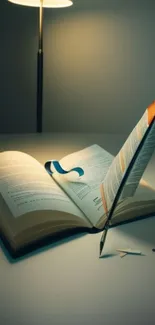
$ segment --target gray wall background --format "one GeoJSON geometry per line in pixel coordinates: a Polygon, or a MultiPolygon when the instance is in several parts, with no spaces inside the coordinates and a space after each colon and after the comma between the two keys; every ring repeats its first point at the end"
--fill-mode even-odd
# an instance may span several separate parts
{"type": "MultiPolygon", "coordinates": [[[[155,0],[74,0],[74,6],[61,9],[45,9],[44,14],[44,91],[43,132],[73,132],[128,133],[143,113],[145,109],[155,98],[155,0]]],[[[0,42],[0,66],[1,70],[0,87],[0,133],[10,133],[35,132],[36,120],[36,58],[38,42],[38,9],[14,5],[4,0],[0,0],[0,42]]]]}

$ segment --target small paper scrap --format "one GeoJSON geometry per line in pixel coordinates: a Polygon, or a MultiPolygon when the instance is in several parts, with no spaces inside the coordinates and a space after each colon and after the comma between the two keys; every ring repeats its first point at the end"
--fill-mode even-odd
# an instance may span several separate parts
{"type": "Polygon", "coordinates": [[[122,258],[128,254],[124,252],[120,252],[120,257],[122,258]]]}
{"type": "Polygon", "coordinates": [[[128,254],[139,255],[143,254],[142,253],[141,251],[129,248],[123,249],[125,248],[121,249],[117,249],[118,252],[120,252],[120,257],[123,257],[128,254]]]}

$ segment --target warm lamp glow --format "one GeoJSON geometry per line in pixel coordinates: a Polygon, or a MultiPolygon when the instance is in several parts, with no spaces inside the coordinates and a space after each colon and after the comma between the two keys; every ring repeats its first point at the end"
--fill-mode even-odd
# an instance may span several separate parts
{"type": "MultiPolygon", "coordinates": [[[[72,5],[74,3],[70,0],[43,0],[42,6],[44,7],[51,8],[57,8],[68,7],[72,5]]],[[[8,0],[8,1],[13,3],[16,4],[27,6],[37,7],[41,7],[40,6],[41,1],[39,0],[8,0]]]]}

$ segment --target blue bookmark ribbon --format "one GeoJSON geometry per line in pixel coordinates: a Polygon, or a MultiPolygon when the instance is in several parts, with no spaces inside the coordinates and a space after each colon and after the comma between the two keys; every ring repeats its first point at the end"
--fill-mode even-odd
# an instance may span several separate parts
{"type": "Polygon", "coordinates": [[[44,166],[45,166],[45,168],[50,175],[51,175],[55,172],[51,171],[51,164],[52,164],[55,170],[56,171],[60,174],[67,174],[73,171],[77,172],[79,175],[79,177],[84,175],[84,170],[80,167],[75,167],[71,169],[68,171],[64,170],[61,166],[59,162],[56,160],[50,160],[52,161],[47,161],[44,166]]]}

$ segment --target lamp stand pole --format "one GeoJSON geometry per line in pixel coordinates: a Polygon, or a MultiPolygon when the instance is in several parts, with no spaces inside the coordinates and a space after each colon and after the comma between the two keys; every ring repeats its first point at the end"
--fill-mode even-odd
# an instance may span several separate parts
{"type": "Polygon", "coordinates": [[[39,40],[37,58],[37,132],[41,133],[42,131],[42,113],[43,95],[43,0],[40,0],[39,17],[39,40]]]}

